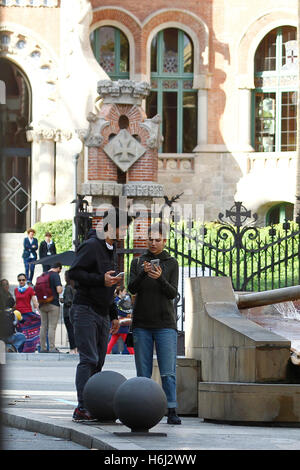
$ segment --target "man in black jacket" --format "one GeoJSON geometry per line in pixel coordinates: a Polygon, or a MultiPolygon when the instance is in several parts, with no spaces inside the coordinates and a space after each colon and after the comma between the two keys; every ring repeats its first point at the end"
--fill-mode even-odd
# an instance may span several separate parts
{"type": "Polygon", "coordinates": [[[101,371],[104,363],[108,343],[109,331],[113,334],[119,330],[118,313],[113,298],[116,284],[123,282],[123,277],[116,277],[117,266],[115,241],[123,237],[131,220],[129,216],[117,208],[110,210],[104,214],[104,232],[90,231],[87,239],[78,248],[76,258],[69,271],[69,278],[75,281],[75,288],[76,292],[70,314],[70,318],[74,328],[75,341],[79,354],[79,362],[76,373],[76,385],[78,401],[78,405],[73,414],[73,422],[90,421],[94,419],[83,405],[83,390],[86,383],[93,374],[101,371]],[[112,325],[110,330],[110,321],[112,325]]]}

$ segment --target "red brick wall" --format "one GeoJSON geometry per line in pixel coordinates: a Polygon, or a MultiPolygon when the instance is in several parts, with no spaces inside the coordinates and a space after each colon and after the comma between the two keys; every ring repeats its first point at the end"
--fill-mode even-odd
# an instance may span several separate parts
{"type": "MultiPolygon", "coordinates": [[[[141,145],[147,148],[147,139],[150,137],[148,131],[139,125],[146,117],[144,111],[141,107],[137,106],[117,104],[106,104],[102,106],[100,114],[103,118],[110,122],[110,125],[103,129],[102,134],[104,140],[101,148],[89,148],[88,165],[88,180],[114,181],[118,182],[118,174],[117,167],[113,162],[106,154],[103,148],[109,141],[110,134],[116,134],[120,131],[119,122],[120,116],[125,115],[129,121],[129,128],[127,129],[130,134],[139,136],[141,145]]],[[[128,170],[127,181],[157,181],[158,173],[158,159],[157,150],[148,148],[138,161],[128,170]]]]}

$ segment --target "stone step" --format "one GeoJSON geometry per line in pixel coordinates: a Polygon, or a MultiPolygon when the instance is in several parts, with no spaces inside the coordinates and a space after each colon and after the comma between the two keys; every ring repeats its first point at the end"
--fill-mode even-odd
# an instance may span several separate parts
{"type": "MultiPolygon", "coordinates": [[[[10,284],[16,284],[18,274],[25,272],[24,263],[22,258],[23,248],[23,241],[26,235],[27,234],[21,233],[3,233],[0,235],[1,249],[0,261],[1,263],[1,278],[4,278],[8,280],[10,284]]],[[[41,265],[37,265],[35,269],[34,279],[42,273],[42,269],[41,265]]]]}

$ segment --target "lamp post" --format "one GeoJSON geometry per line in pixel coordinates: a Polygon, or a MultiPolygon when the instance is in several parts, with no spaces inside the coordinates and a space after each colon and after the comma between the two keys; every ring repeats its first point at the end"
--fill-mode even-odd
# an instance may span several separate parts
{"type": "MultiPolygon", "coordinates": [[[[80,155],[81,154],[76,154],[74,155],[73,156],[74,172],[73,191],[74,197],[74,201],[78,200],[77,199],[77,191],[78,171],[78,162],[80,155]]],[[[75,201],[74,208],[73,220],[72,231],[72,236],[73,244],[76,239],[77,241],[77,233],[75,220],[76,212],[76,203],[75,201]]]]}
{"type": "MultiPolygon", "coordinates": [[[[73,189],[74,201],[76,201],[77,197],[78,172],[78,163],[83,146],[83,144],[81,140],[77,137],[73,137],[70,142],[70,147],[71,145],[70,151],[72,152],[73,168],[74,166],[73,175],[73,189]]],[[[75,223],[76,209],[76,202],[74,205],[73,215],[72,232],[72,241],[76,240],[76,227],[75,223]]]]}

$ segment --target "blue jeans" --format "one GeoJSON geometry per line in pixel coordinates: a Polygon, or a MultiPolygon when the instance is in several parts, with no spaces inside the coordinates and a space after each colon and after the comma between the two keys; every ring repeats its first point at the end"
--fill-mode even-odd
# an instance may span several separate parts
{"type": "Polygon", "coordinates": [[[6,338],[5,342],[8,344],[12,344],[16,348],[18,352],[22,352],[23,346],[26,341],[26,336],[22,333],[18,332],[6,338]]]}
{"type": "Polygon", "coordinates": [[[26,258],[28,259],[24,259],[25,274],[28,281],[32,282],[33,276],[34,276],[35,266],[34,264],[28,264],[32,261],[36,261],[32,258],[26,258]]]}
{"type": "Polygon", "coordinates": [[[168,404],[168,408],[177,408],[176,395],[176,368],[177,346],[177,331],[169,328],[154,329],[134,328],[133,331],[133,336],[135,356],[135,361],[137,376],[152,378],[153,358],[154,343],[156,349],[157,359],[162,382],[162,387],[166,395],[168,404]]]}

